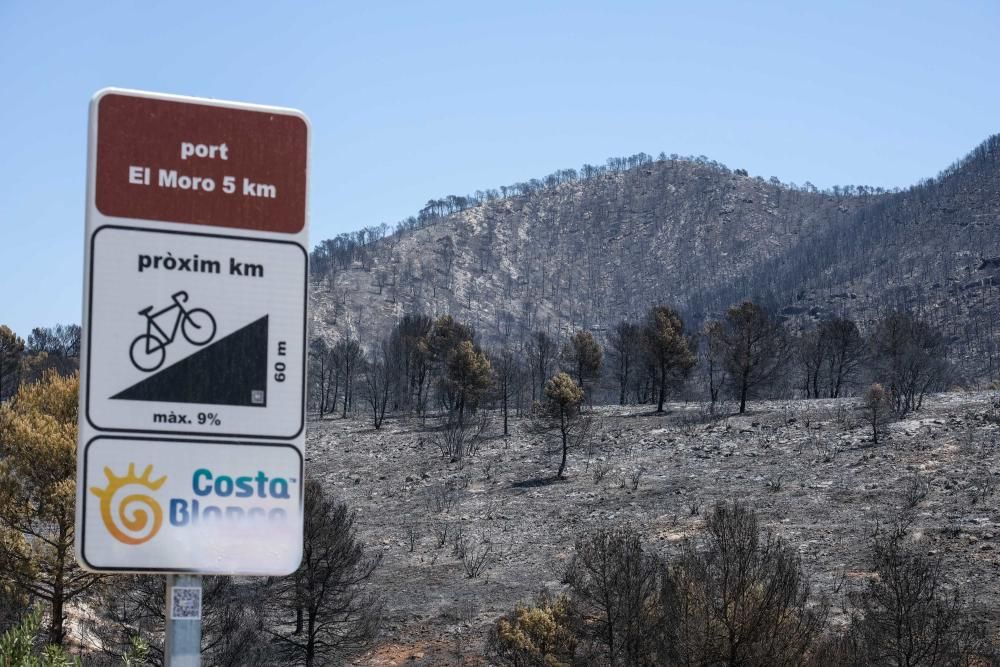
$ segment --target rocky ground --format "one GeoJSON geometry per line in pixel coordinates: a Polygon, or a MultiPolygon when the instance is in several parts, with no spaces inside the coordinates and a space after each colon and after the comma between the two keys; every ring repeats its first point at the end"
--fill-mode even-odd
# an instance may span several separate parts
{"type": "MultiPolygon", "coordinates": [[[[991,394],[952,394],[931,397],[920,412],[888,426],[888,439],[874,447],[854,399],[754,403],[748,414],[710,418],[704,405],[674,404],[661,416],[646,406],[595,408],[589,442],[572,451],[565,481],[550,482],[558,463],[554,437],[533,433],[526,420],[513,420],[511,437],[502,438],[495,423],[476,453],[459,463],[449,462],[434,443],[434,433],[418,419],[387,420],[379,432],[361,417],[311,422],[306,466],[334,494],[356,508],[362,540],[384,557],[373,585],[387,598],[387,619],[379,644],[356,663],[375,665],[476,664],[488,626],[500,615],[543,588],[557,590],[577,536],[600,525],[629,522],[647,535],[651,549],[674,551],[703,524],[702,514],[716,501],[740,498],[755,506],[763,523],[797,548],[815,587],[838,604],[844,590],[865,576],[865,540],[875,521],[907,508],[916,515],[913,536],[920,548],[943,556],[952,583],[961,586],[984,610],[1000,609],[1000,497],[994,492],[1000,483],[1000,414],[994,411],[991,394]]],[[[993,615],[991,628],[1000,628],[1000,614],[993,615]]]]}

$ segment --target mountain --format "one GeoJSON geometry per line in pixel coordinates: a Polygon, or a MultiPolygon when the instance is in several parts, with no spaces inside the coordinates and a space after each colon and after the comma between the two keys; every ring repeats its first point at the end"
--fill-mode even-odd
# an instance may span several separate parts
{"type": "Polygon", "coordinates": [[[323,242],[313,252],[313,334],[329,338],[351,335],[367,342],[385,333],[404,312],[449,313],[474,326],[484,342],[521,338],[536,329],[561,337],[580,327],[603,333],[621,319],[638,319],[652,303],[672,304],[695,326],[745,297],[761,301],[787,318],[794,329],[834,313],[854,317],[864,329],[889,309],[908,309],[933,322],[947,334],[966,373],[981,379],[996,376],[1000,270],[1000,135],[995,135],[937,176],[901,191],[851,186],[824,191],[764,179],[700,158],[634,156],[609,160],[607,167],[560,171],[545,179],[466,197],[432,200],[417,219],[411,219],[389,235],[384,227],[323,242]]]}

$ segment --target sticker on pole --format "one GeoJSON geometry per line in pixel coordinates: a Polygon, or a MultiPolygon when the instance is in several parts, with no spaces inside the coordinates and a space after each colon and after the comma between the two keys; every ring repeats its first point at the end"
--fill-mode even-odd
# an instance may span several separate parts
{"type": "Polygon", "coordinates": [[[201,587],[185,587],[171,586],[170,611],[169,619],[174,620],[196,620],[201,618],[201,609],[202,591],[201,587]]]}

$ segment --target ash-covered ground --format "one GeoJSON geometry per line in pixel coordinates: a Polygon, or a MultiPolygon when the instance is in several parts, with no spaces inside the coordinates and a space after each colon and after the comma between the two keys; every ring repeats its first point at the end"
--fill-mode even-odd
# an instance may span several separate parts
{"type": "Polygon", "coordinates": [[[544,588],[558,592],[577,537],[602,525],[628,522],[647,536],[649,548],[670,554],[701,529],[704,513],[718,500],[742,499],[756,508],[761,523],[796,548],[817,592],[828,595],[836,610],[846,590],[867,576],[867,538],[876,523],[906,510],[914,516],[912,538],[920,549],[942,555],[949,579],[989,615],[992,634],[1000,627],[1000,576],[1000,517],[996,489],[1000,482],[1000,424],[989,394],[950,393],[929,397],[921,411],[887,426],[887,437],[874,447],[856,399],[808,400],[752,403],[748,414],[709,418],[705,404],[669,404],[666,414],[654,414],[649,406],[593,408],[589,442],[571,451],[565,481],[551,481],[558,465],[557,436],[534,433],[527,419],[511,419],[511,436],[504,438],[496,418],[475,454],[451,463],[435,444],[434,420],[388,419],[378,432],[361,416],[310,422],[306,469],[357,512],[360,536],[370,549],[382,552],[383,561],[371,585],[386,599],[386,620],[379,643],[355,664],[388,665],[485,664],[479,657],[488,628],[499,616],[544,588]]]}

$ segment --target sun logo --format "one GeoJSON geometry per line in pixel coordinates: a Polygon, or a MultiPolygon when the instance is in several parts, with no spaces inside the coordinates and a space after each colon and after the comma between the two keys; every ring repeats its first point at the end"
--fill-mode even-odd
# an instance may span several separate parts
{"type": "Polygon", "coordinates": [[[127,487],[142,487],[151,491],[157,491],[166,480],[166,475],[155,481],[150,479],[152,472],[152,465],[147,465],[141,477],[135,474],[135,463],[130,463],[126,476],[118,478],[109,467],[103,468],[109,484],[103,489],[93,486],[90,491],[100,498],[100,511],[104,524],[113,537],[125,544],[136,545],[147,542],[156,535],[162,524],[163,516],[160,504],[150,496],[143,493],[135,493],[127,487]]]}

